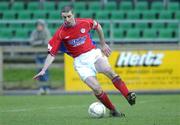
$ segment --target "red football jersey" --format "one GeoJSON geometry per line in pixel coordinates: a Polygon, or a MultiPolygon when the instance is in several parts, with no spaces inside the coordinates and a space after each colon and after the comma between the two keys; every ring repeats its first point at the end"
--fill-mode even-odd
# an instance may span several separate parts
{"type": "MultiPolygon", "coordinates": [[[[92,39],[90,37],[90,33],[89,33],[93,28],[93,20],[91,19],[77,18],[75,19],[76,23],[73,27],[66,27],[63,23],[61,26],[56,32],[49,42],[48,46],[48,50],[51,55],[55,56],[58,52],[62,43],[63,43],[68,52],[72,57],[76,57],[84,53],[89,51],[94,48],[96,48],[94,44],[93,43],[92,39]]],[[[96,25],[95,27],[97,27],[96,25]]]]}

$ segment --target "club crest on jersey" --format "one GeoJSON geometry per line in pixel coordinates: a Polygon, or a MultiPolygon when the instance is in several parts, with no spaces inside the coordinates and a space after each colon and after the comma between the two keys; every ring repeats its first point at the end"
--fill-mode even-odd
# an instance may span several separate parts
{"type": "Polygon", "coordinates": [[[81,28],[80,32],[83,33],[85,33],[85,28],[81,28]]]}

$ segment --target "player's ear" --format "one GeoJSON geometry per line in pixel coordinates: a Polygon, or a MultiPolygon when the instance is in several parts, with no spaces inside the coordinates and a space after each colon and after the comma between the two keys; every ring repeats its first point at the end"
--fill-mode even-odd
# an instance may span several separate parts
{"type": "Polygon", "coordinates": [[[72,15],[73,19],[75,16],[73,12],[72,15]]]}
{"type": "Polygon", "coordinates": [[[60,16],[63,20],[63,15],[61,11],[60,16]]]}
{"type": "Polygon", "coordinates": [[[75,16],[74,11],[71,11],[73,19],[75,16]]]}

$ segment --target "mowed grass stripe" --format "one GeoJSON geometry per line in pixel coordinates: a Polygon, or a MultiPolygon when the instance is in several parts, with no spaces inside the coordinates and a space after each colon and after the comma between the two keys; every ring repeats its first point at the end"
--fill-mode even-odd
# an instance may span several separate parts
{"type": "Polygon", "coordinates": [[[89,105],[93,102],[97,101],[93,95],[61,95],[59,96],[0,96],[0,111],[8,111],[18,109],[22,109],[22,111],[18,112],[0,112],[0,125],[60,125],[103,125],[179,125],[180,121],[180,109],[179,107],[180,103],[179,99],[180,95],[137,95],[137,104],[134,106],[129,106],[125,99],[120,95],[110,95],[111,100],[116,106],[120,110],[121,110],[126,114],[126,118],[114,118],[108,117],[108,111],[105,118],[99,119],[94,119],[89,117],[87,112],[89,105]],[[29,111],[23,111],[23,109],[31,109],[29,111]]]}

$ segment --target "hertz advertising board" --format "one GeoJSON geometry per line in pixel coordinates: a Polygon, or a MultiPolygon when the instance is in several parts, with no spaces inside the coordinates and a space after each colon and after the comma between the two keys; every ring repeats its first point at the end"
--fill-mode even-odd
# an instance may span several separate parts
{"type": "MultiPolygon", "coordinates": [[[[180,51],[176,50],[158,50],[154,51],[122,51],[124,52],[116,51],[112,52],[111,56],[109,57],[109,61],[112,67],[115,71],[126,83],[129,88],[130,89],[136,91],[161,91],[166,90],[164,91],[180,90],[180,51]]],[[[73,59],[65,54],[65,89],[68,91],[85,91],[90,90],[80,79],[78,75],[75,71],[73,67],[73,59]]],[[[97,77],[103,89],[109,91],[116,90],[109,79],[103,75],[98,73],[97,77]]]]}

